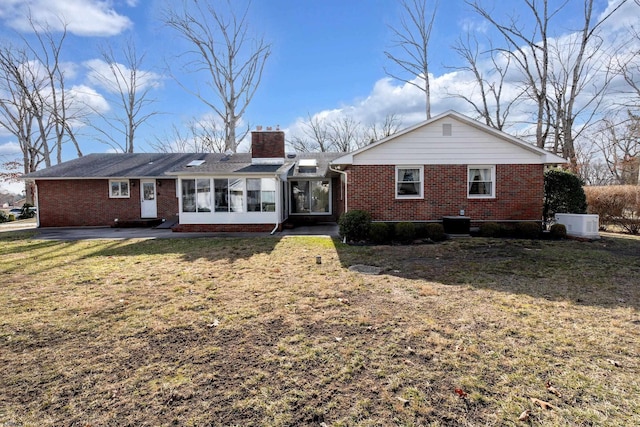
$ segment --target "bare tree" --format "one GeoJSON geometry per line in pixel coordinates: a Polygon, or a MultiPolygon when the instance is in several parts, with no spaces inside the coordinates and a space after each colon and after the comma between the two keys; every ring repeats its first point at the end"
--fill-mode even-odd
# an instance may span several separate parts
{"type": "MultiPolygon", "coordinates": [[[[557,17],[569,2],[564,0],[557,8],[550,10],[548,0],[522,0],[530,13],[530,22],[522,23],[515,17],[509,17],[505,23],[499,21],[496,14],[482,6],[479,0],[466,0],[473,10],[490,23],[504,37],[505,45],[497,49],[511,58],[521,73],[526,96],[534,102],[537,111],[534,117],[536,145],[542,148],[547,145],[549,136],[553,131],[555,139],[551,145],[569,160],[572,168],[576,167],[574,136],[574,125],[580,113],[587,111],[593,113],[601,99],[605,88],[599,87],[591,94],[586,93],[588,79],[596,72],[602,71],[596,68],[599,38],[597,32],[598,28],[614,14],[628,0],[623,0],[598,21],[593,21],[593,0],[583,0],[582,28],[572,37],[563,40],[564,44],[551,45],[555,41],[549,34],[549,27],[553,18],[557,17]],[[585,104],[578,108],[578,100],[581,95],[590,96],[587,109],[585,104]]],[[[583,121],[589,121],[592,117],[583,117],[583,121]]]]}
{"type": "Polygon", "coordinates": [[[640,155],[640,116],[627,112],[627,116],[622,120],[617,120],[614,118],[608,117],[601,120],[598,130],[594,137],[594,143],[599,149],[611,175],[614,179],[614,184],[638,184],[639,165],[640,155]]]}
{"type": "Polygon", "coordinates": [[[472,93],[449,93],[449,95],[462,99],[471,106],[478,116],[489,126],[501,130],[505,127],[511,108],[521,95],[506,100],[504,94],[505,83],[511,63],[511,57],[498,50],[490,48],[483,55],[480,51],[478,39],[467,33],[466,38],[460,37],[452,48],[464,61],[465,65],[455,68],[463,72],[472,73],[477,90],[472,93]],[[492,66],[488,69],[481,63],[487,59],[492,66]]]}
{"type": "Polygon", "coordinates": [[[312,116],[308,113],[307,119],[302,124],[302,134],[298,135],[293,135],[290,139],[290,143],[295,150],[301,152],[324,152],[331,151],[331,147],[330,130],[326,121],[326,120],[317,116],[312,116]]]}
{"type": "Polygon", "coordinates": [[[402,0],[401,4],[403,13],[398,27],[391,27],[394,37],[394,45],[398,50],[398,54],[387,50],[384,55],[409,76],[404,77],[385,68],[385,72],[391,77],[398,80],[412,85],[424,92],[426,105],[425,110],[427,119],[431,119],[431,105],[429,67],[429,44],[438,6],[437,1],[431,13],[428,13],[427,0],[402,0]]]}
{"type": "Polygon", "coordinates": [[[135,149],[136,133],[138,128],[159,112],[150,108],[155,101],[150,95],[151,90],[158,86],[160,77],[156,73],[143,69],[145,54],[139,54],[134,41],[130,38],[122,49],[121,55],[124,63],[119,63],[112,47],[108,46],[102,49],[102,60],[94,61],[91,72],[93,79],[111,95],[112,99],[121,109],[112,115],[108,115],[94,111],[104,119],[109,128],[92,126],[104,136],[101,141],[122,152],[133,153],[135,149]]]}
{"type": "Polygon", "coordinates": [[[260,38],[251,38],[248,33],[249,25],[247,18],[249,6],[238,13],[231,6],[231,2],[227,1],[229,15],[225,16],[211,0],[184,0],[181,10],[167,10],[163,21],[179,35],[192,47],[184,54],[187,58],[186,69],[192,72],[206,72],[209,79],[207,85],[213,92],[214,96],[200,87],[187,90],[215,112],[224,124],[225,140],[225,150],[236,151],[238,142],[247,134],[249,127],[243,130],[241,134],[237,134],[240,121],[259,86],[266,61],[271,52],[271,45],[260,38]]]}
{"type": "Polygon", "coordinates": [[[225,138],[224,131],[217,126],[214,120],[202,120],[198,121],[192,120],[186,124],[186,130],[173,126],[171,132],[160,137],[156,137],[156,141],[150,144],[153,149],[157,152],[168,153],[197,153],[216,152],[221,153],[225,151],[225,138]]]}
{"type": "Polygon", "coordinates": [[[366,144],[364,141],[360,123],[351,117],[346,115],[337,118],[328,123],[329,133],[329,139],[331,142],[332,151],[343,152],[348,152],[366,144]]]}
{"type": "Polygon", "coordinates": [[[364,129],[363,143],[368,144],[387,137],[396,133],[400,130],[402,123],[398,115],[394,113],[391,113],[386,115],[381,123],[371,123],[368,128],[364,129]]]}

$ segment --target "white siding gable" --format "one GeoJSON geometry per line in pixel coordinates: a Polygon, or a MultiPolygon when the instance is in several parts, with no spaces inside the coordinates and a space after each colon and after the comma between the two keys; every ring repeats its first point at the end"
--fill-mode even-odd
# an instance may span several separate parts
{"type": "Polygon", "coordinates": [[[377,145],[369,147],[359,152],[353,153],[353,165],[447,164],[532,164],[545,163],[545,154],[534,147],[529,148],[502,135],[498,132],[488,132],[480,126],[473,126],[458,119],[453,115],[443,115],[441,119],[434,120],[403,134],[393,137],[377,145]]]}

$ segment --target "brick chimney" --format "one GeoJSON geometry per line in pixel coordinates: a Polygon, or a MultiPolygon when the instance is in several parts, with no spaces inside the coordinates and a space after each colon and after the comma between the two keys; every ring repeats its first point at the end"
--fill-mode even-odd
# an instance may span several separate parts
{"type": "Polygon", "coordinates": [[[251,131],[252,137],[251,151],[252,157],[252,163],[257,164],[283,164],[285,156],[285,135],[283,131],[277,130],[273,131],[269,126],[265,132],[260,125],[258,126],[256,131],[251,131]]]}

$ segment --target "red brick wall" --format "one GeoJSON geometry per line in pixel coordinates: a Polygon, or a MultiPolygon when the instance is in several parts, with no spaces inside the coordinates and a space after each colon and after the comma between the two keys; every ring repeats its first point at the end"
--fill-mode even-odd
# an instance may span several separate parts
{"type": "Polygon", "coordinates": [[[285,134],[281,131],[252,131],[252,158],[285,158],[285,134]]]}
{"type": "MultiPolygon", "coordinates": [[[[130,197],[121,199],[109,198],[109,180],[93,180],[37,180],[40,223],[40,227],[93,226],[112,226],[116,217],[121,221],[140,219],[140,185],[139,180],[131,180],[130,197]]],[[[157,186],[158,218],[170,218],[176,216],[178,209],[175,187],[175,181],[171,179],[157,180],[157,186]]]]}
{"type": "Polygon", "coordinates": [[[440,220],[443,216],[458,215],[461,209],[465,209],[465,216],[469,216],[472,221],[487,220],[495,221],[508,220],[541,220],[543,204],[543,165],[529,164],[525,165],[496,165],[496,197],[492,199],[468,199],[467,194],[467,165],[424,165],[424,198],[399,200],[395,198],[395,165],[351,166],[348,172],[349,185],[348,210],[361,209],[371,213],[374,221],[419,221],[440,220]]]}

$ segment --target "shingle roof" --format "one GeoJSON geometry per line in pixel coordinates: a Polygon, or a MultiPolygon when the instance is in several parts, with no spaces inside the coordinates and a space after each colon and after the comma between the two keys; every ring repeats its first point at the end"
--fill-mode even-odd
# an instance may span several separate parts
{"type": "Polygon", "coordinates": [[[127,177],[131,178],[158,177],[164,176],[166,172],[188,163],[192,160],[202,158],[204,154],[133,153],[105,153],[101,154],[91,154],[44,169],[29,174],[23,177],[28,179],[47,178],[104,178],[127,177]]]}
{"type": "Polygon", "coordinates": [[[310,177],[327,176],[329,162],[342,153],[299,153],[294,156],[287,156],[284,164],[252,164],[251,153],[238,153],[231,155],[227,155],[219,153],[192,153],[188,154],[174,153],[104,153],[102,154],[91,154],[25,175],[23,179],[41,179],[48,178],[52,179],[111,178],[131,178],[160,177],[180,175],[241,174],[272,174],[288,172],[289,177],[310,177]],[[299,159],[317,159],[317,167],[315,172],[300,172],[297,166],[299,159]],[[187,166],[192,160],[205,160],[200,166],[187,166]]]}
{"type": "Polygon", "coordinates": [[[288,176],[293,177],[309,178],[310,177],[325,177],[329,172],[329,164],[335,159],[345,154],[332,152],[330,153],[324,152],[326,153],[297,153],[293,159],[286,159],[289,160],[294,160],[297,164],[289,170],[288,176]],[[304,159],[315,159],[317,165],[315,171],[310,168],[308,172],[299,168],[298,161],[304,159]]]}

